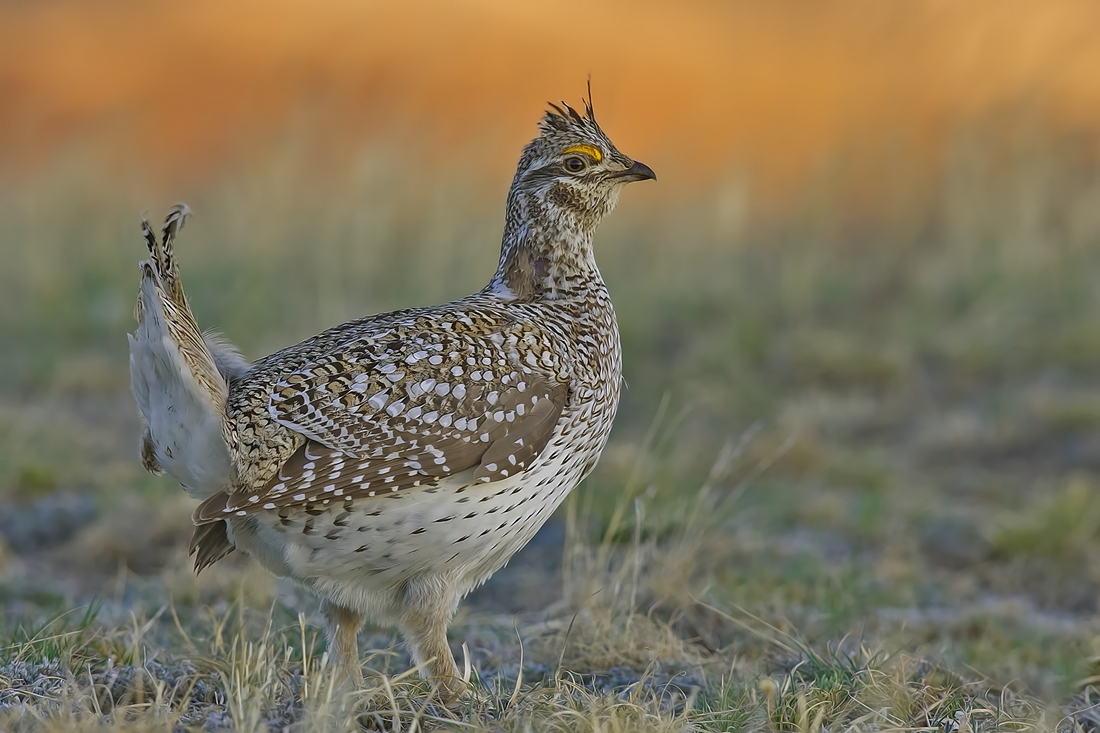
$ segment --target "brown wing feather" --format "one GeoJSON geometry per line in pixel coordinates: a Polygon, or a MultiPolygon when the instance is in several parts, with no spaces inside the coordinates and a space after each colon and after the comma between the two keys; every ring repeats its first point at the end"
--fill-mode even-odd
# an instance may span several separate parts
{"type": "Polygon", "coordinates": [[[546,445],[568,399],[571,370],[560,351],[551,347],[554,337],[533,324],[491,309],[474,309],[429,315],[413,313],[346,338],[339,328],[297,348],[292,359],[275,355],[259,362],[233,396],[229,419],[241,457],[265,448],[279,432],[295,437],[278,463],[238,487],[219,505],[213,500],[196,513],[196,522],[291,506],[314,507],[439,483],[441,478],[473,470],[471,481],[496,481],[526,469],[546,445]],[[257,425],[266,422],[279,427],[259,438],[257,425]]]}
{"type": "Polygon", "coordinates": [[[354,455],[310,439],[283,464],[278,473],[260,491],[235,493],[210,499],[195,511],[195,523],[215,521],[229,514],[242,514],[294,505],[321,506],[387,494],[409,488],[436,485],[441,478],[474,469],[473,481],[490,482],[524,471],[547,444],[567,399],[567,386],[539,377],[494,396],[492,404],[484,397],[489,387],[467,389],[465,402],[455,405],[455,413],[475,416],[451,421],[446,427],[426,425],[416,420],[394,420],[370,435],[358,437],[365,449],[354,455]]]}
{"type": "Polygon", "coordinates": [[[551,391],[547,398],[538,400],[518,421],[514,416],[517,403],[501,405],[501,410],[509,428],[498,439],[491,443],[481,457],[479,465],[474,474],[475,481],[496,481],[526,470],[542,451],[550,439],[563,409],[567,392],[563,384],[555,391],[551,391]]]}

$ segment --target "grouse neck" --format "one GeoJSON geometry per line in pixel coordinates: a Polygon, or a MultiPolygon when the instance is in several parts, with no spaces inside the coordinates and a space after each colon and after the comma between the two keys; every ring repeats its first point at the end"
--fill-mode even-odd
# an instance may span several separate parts
{"type": "Polygon", "coordinates": [[[496,274],[487,289],[510,299],[523,300],[564,298],[589,289],[602,281],[594,259],[591,241],[593,227],[582,226],[568,211],[550,205],[529,193],[509,196],[500,260],[496,274]]]}

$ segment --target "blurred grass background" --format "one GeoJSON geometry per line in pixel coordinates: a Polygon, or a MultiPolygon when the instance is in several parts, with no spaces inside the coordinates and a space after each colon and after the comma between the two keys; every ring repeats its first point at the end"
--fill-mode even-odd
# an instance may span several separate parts
{"type": "MultiPolygon", "coordinates": [[[[496,264],[504,198],[516,159],[547,99],[576,102],[591,73],[597,115],[618,147],[657,170],[658,183],[631,188],[597,235],[598,259],[619,311],[628,386],[609,450],[573,505],[587,527],[606,531],[625,492],[644,500],[644,516],[621,532],[674,537],[724,445],[740,445],[737,462],[714,483],[728,510],[683,584],[721,607],[739,606],[816,641],[870,637],[1052,700],[1064,700],[1095,674],[1100,641],[1100,110],[1100,6],[1072,2],[768,3],[560,3],[550,8],[471,0],[457,4],[290,3],[51,2],[0,4],[0,533],[0,614],[27,619],[104,594],[110,583],[199,588],[184,568],[189,504],[169,480],[145,476],[136,458],[138,422],[129,392],[125,333],[131,329],[142,211],[156,221],[174,200],[186,200],[197,213],[178,244],[184,278],[196,315],[255,357],[362,314],[451,299],[480,288],[496,264]]],[[[245,565],[231,565],[194,598],[211,599],[240,580],[245,565]]],[[[729,640],[697,619],[688,635],[721,649],[729,640]]],[[[496,611],[516,602],[503,589],[482,604],[496,611]]]]}

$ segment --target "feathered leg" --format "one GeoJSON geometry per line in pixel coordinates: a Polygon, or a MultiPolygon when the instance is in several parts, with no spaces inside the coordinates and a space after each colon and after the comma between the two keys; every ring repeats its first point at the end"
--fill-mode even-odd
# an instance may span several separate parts
{"type": "Polygon", "coordinates": [[[329,662],[333,667],[337,676],[343,681],[357,687],[363,687],[363,679],[357,644],[357,635],[364,622],[364,615],[326,600],[322,602],[321,611],[326,620],[327,648],[329,655],[329,662]]]}
{"type": "Polygon", "coordinates": [[[423,665],[420,676],[430,679],[438,685],[443,702],[453,702],[466,691],[467,687],[459,672],[447,640],[447,627],[454,614],[459,600],[449,586],[436,582],[432,579],[418,579],[409,583],[406,590],[400,626],[403,636],[408,639],[417,665],[423,665]]]}

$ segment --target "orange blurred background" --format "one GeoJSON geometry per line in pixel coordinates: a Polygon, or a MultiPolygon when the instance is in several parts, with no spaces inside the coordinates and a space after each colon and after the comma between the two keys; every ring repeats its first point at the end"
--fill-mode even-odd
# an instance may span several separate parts
{"type": "Polygon", "coordinates": [[[142,0],[107,0],[99,2],[23,2],[0,5],[0,172],[9,182],[76,156],[113,174],[140,173],[143,180],[175,186],[244,165],[294,140],[322,172],[338,169],[348,149],[373,145],[399,146],[410,165],[459,164],[493,180],[508,174],[547,99],[578,102],[591,73],[597,115],[622,150],[652,165],[665,180],[709,182],[733,169],[749,173],[755,194],[780,195],[797,187],[832,155],[867,161],[869,180],[884,160],[934,174],[954,133],[1003,118],[1084,139],[1090,152],[1100,125],[1100,3],[1019,0],[813,3],[797,2],[595,2],[517,3],[494,0],[388,3],[361,0],[152,3],[142,0]]]}

